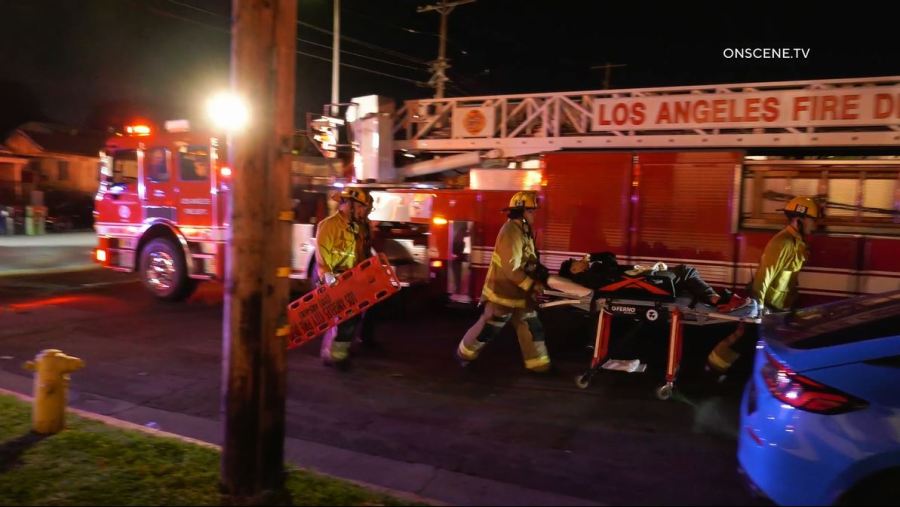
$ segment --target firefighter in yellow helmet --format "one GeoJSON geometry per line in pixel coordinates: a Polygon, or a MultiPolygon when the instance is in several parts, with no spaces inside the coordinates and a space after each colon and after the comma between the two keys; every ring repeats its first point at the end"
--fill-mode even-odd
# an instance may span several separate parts
{"type": "MultiPolygon", "coordinates": [[[[817,222],[823,215],[821,206],[811,197],[793,197],[782,210],[788,219],[788,224],[767,243],[752,283],[750,296],[758,301],[760,310],[766,309],[776,312],[793,310],[798,294],[798,276],[808,259],[807,236],[816,230],[817,222]]],[[[739,324],[737,330],[717,344],[708,357],[708,367],[721,374],[726,373],[740,356],[733,346],[743,337],[745,330],[744,324],[739,324]]]]}
{"type": "Polygon", "coordinates": [[[466,333],[458,345],[456,354],[463,367],[478,357],[484,346],[497,337],[508,322],[515,327],[526,369],[540,373],[549,371],[551,364],[545,341],[544,331],[536,310],[536,292],[541,290],[550,272],[540,264],[531,227],[539,205],[536,191],[517,192],[511,199],[507,209],[509,219],[502,227],[497,237],[481,299],[485,309],[480,318],[466,333]]]}
{"type": "MultiPolygon", "coordinates": [[[[345,188],[339,195],[338,210],[319,224],[316,240],[316,263],[319,285],[333,285],[337,276],[365,259],[360,257],[361,249],[359,245],[360,231],[360,224],[365,217],[367,206],[367,196],[363,190],[356,188],[345,188]]],[[[344,368],[348,365],[350,345],[359,320],[359,315],[346,321],[337,326],[326,331],[322,341],[321,356],[324,364],[344,368]]]]}

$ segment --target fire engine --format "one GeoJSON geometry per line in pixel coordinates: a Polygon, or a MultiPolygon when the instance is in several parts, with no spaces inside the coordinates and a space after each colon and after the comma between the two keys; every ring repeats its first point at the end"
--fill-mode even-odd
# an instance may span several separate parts
{"type": "Polygon", "coordinates": [[[227,207],[231,170],[224,162],[222,139],[192,130],[186,121],[171,121],[161,131],[145,124],[133,125],[108,140],[100,156],[100,186],[95,198],[95,227],[98,237],[95,259],[103,266],[122,271],[138,271],[145,285],[157,296],[164,299],[180,299],[190,294],[198,280],[221,279],[228,218],[227,207]]]}
{"type": "MultiPolygon", "coordinates": [[[[377,239],[407,283],[424,282],[455,301],[477,300],[509,197],[520,189],[539,190],[543,204],[535,228],[543,262],[554,271],[564,259],[607,249],[629,264],[692,264],[713,285],[740,289],[749,281],[767,240],[785,223],[779,209],[792,195],[814,195],[827,204],[823,230],[811,239],[812,258],[799,279],[806,302],[900,288],[900,212],[900,76],[869,78],[588,91],[410,100],[398,109],[382,96],[357,97],[348,104],[326,106],[326,112],[342,106],[343,115],[311,115],[310,130],[328,129],[314,138],[330,156],[344,149],[354,176],[343,183],[370,187],[376,203],[370,219],[378,226],[377,239]]],[[[187,133],[162,133],[141,137],[115,137],[104,152],[97,204],[98,260],[113,268],[139,271],[148,287],[161,297],[184,296],[196,280],[221,278],[228,180],[215,138],[188,139],[187,133]],[[209,160],[209,179],[199,180],[181,175],[199,160],[209,160]],[[156,178],[156,152],[166,160],[166,179],[156,178]]],[[[297,223],[294,238],[294,277],[305,278],[313,264],[314,226],[297,223]]]]}
{"type": "Polygon", "coordinates": [[[799,277],[804,303],[900,288],[900,194],[900,76],[869,78],[630,89],[409,100],[397,111],[381,98],[361,97],[346,118],[353,135],[354,171],[358,181],[398,182],[430,178],[446,185],[430,190],[396,188],[377,196],[372,220],[385,220],[384,236],[388,242],[397,224],[391,216],[399,203],[418,201],[420,213],[408,222],[417,224],[430,280],[438,291],[463,302],[479,298],[495,238],[506,217],[501,211],[514,191],[525,189],[540,190],[543,204],[536,226],[538,247],[547,266],[555,270],[563,260],[597,251],[611,251],[628,264],[692,264],[713,285],[742,290],[750,280],[766,243],[786,222],[780,208],[794,195],[816,195],[826,206],[827,217],[811,240],[812,259],[799,277]],[[452,180],[455,172],[466,172],[461,188],[446,188],[452,180]]]}

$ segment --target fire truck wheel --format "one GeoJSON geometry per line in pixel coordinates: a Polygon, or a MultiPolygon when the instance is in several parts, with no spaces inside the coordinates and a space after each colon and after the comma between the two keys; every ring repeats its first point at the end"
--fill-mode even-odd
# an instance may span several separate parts
{"type": "Polygon", "coordinates": [[[196,285],[187,275],[187,269],[184,255],[170,240],[163,238],[156,238],[147,243],[141,251],[140,266],[140,273],[143,284],[158,298],[173,301],[181,300],[190,295],[196,285]]]}

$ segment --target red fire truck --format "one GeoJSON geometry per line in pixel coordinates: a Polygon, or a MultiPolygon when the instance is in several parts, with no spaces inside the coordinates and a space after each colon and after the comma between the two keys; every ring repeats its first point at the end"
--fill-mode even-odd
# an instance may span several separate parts
{"type": "Polygon", "coordinates": [[[222,163],[222,146],[219,138],[191,130],[185,121],[175,121],[158,130],[144,124],[126,127],[125,132],[109,139],[101,155],[100,170],[100,187],[95,199],[95,227],[99,243],[94,256],[103,266],[118,270],[139,272],[145,285],[157,296],[164,299],[180,299],[190,294],[197,280],[221,279],[228,218],[226,206],[229,188],[231,169],[222,163]]]}
{"type": "MultiPolygon", "coordinates": [[[[378,224],[380,243],[407,282],[427,282],[437,292],[463,302],[477,300],[509,197],[519,189],[539,189],[544,205],[536,224],[538,246],[545,264],[555,270],[563,259],[609,249],[626,263],[692,263],[711,284],[741,289],[749,280],[766,242],[785,221],[778,209],[793,195],[815,195],[828,203],[824,230],[812,239],[812,257],[799,282],[807,301],[900,288],[900,180],[900,76],[875,78],[741,84],[413,100],[394,111],[392,103],[376,96],[355,98],[344,117],[323,123],[348,127],[356,182],[370,181],[376,209],[369,218],[378,224]]],[[[148,287],[161,297],[183,297],[197,279],[219,278],[227,219],[222,202],[228,191],[227,168],[220,166],[216,140],[182,132],[113,138],[103,156],[103,180],[97,198],[98,259],[112,268],[140,271],[148,287]],[[199,160],[209,160],[209,179],[181,175],[199,160]],[[158,151],[166,161],[165,178],[157,178],[154,163],[158,151]]],[[[312,225],[295,225],[294,252],[295,277],[306,277],[313,259],[312,225]]]]}
{"type": "MultiPolygon", "coordinates": [[[[537,222],[537,241],[545,264],[555,270],[564,259],[607,249],[629,263],[693,264],[714,285],[742,289],[752,276],[764,245],[785,222],[779,210],[793,195],[814,195],[827,204],[827,218],[811,241],[812,259],[799,278],[805,302],[900,288],[900,157],[900,76],[878,78],[762,83],[413,100],[394,112],[381,101],[361,100],[354,118],[348,118],[355,133],[357,178],[390,181],[420,179],[460,169],[469,173],[466,188],[434,188],[423,213],[416,217],[435,289],[462,300],[478,299],[495,237],[506,216],[501,211],[514,190],[539,189],[545,204],[537,222]],[[393,152],[404,165],[385,167],[383,152],[393,152]],[[381,143],[369,142],[373,132],[380,133],[381,143]]],[[[371,218],[391,221],[392,207],[377,209],[371,218]]],[[[382,200],[397,194],[422,192],[408,189],[385,192],[382,200]]]]}

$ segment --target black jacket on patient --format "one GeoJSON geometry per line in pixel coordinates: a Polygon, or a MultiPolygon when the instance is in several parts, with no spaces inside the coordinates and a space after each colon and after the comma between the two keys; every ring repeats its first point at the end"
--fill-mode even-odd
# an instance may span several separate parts
{"type": "MultiPolygon", "coordinates": [[[[631,266],[620,266],[614,254],[610,252],[601,252],[589,254],[589,265],[586,270],[578,273],[571,273],[571,267],[575,259],[568,259],[561,264],[559,274],[581,285],[595,290],[622,279],[623,273],[629,270],[631,266]]],[[[685,265],[678,265],[669,268],[677,292],[685,293],[698,301],[709,302],[711,297],[717,295],[716,291],[703,280],[693,266],[685,265]]]]}
{"type": "Polygon", "coordinates": [[[589,254],[589,265],[587,269],[578,273],[572,273],[571,267],[575,259],[568,259],[561,264],[559,272],[560,275],[588,288],[596,289],[621,279],[622,273],[627,269],[618,265],[617,260],[614,254],[610,252],[601,252],[589,254]]]}

